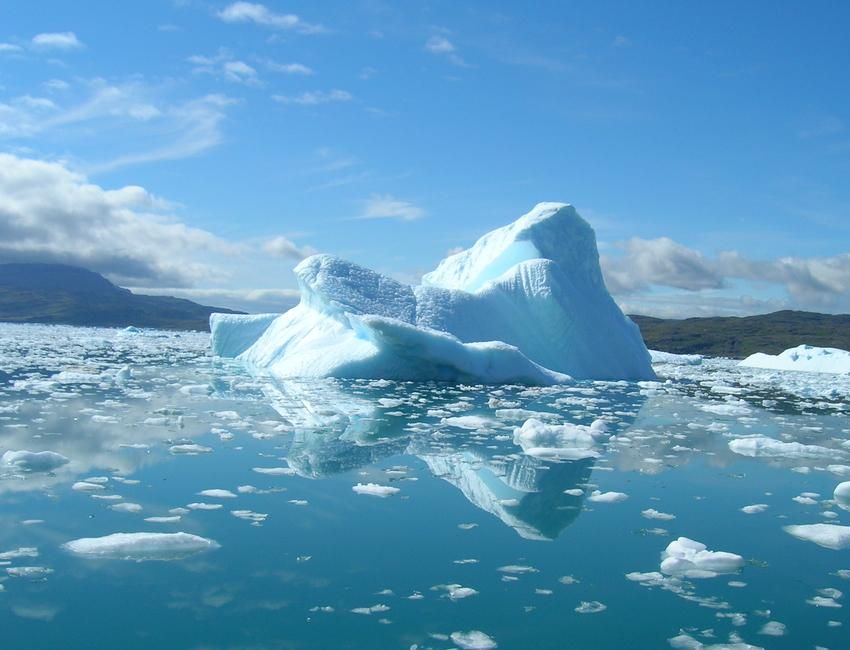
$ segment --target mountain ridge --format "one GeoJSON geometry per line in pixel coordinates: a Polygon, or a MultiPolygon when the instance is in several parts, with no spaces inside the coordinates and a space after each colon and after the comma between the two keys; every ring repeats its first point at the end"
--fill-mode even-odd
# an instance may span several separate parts
{"type": "Polygon", "coordinates": [[[83,326],[123,327],[131,326],[181,330],[209,331],[209,315],[214,312],[236,314],[243,313],[234,310],[203,305],[181,298],[137,294],[114,284],[98,273],[81,267],[62,264],[30,263],[0,264],[0,321],[19,323],[64,324],[83,326]]]}

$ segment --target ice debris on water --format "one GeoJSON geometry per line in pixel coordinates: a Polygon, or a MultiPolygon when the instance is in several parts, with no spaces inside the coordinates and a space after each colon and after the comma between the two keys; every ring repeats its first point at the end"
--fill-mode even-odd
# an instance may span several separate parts
{"type": "Polygon", "coordinates": [[[157,560],[161,561],[182,559],[200,552],[219,548],[219,544],[213,540],[184,532],[170,533],[141,533],[116,533],[101,537],[76,539],[63,544],[63,548],[76,555],[87,558],[140,561],[157,560]]]}

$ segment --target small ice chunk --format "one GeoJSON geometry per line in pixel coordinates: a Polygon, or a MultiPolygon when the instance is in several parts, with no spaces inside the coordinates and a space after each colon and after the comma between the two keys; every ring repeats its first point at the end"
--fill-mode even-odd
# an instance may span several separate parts
{"type": "Polygon", "coordinates": [[[229,490],[223,489],[208,489],[200,491],[196,494],[204,497],[215,498],[219,498],[223,499],[228,498],[235,498],[238,496],[229,490]]]}
{"type": "Polygon", "coordinates": [[[817,445],[808,445],[796,442],[784,442],[762,435],[757,435],[749,437],[732,439],[728,444],[729,449],[737,454],[750,457],[765,457],[770,458],[774,457],[787,458],[833,458],[844,455],[840,451],[817,445]]]}
{"type": "Polygon", "coordinates": [[[259,474],[275,476],[291,476],[296,474],[295,469],[288,467],[255,467],[251,470],[259,474]]]}
{"type": "Polygon", "coordinates": [[[580,614],[588,614],[599,613],[606,610],[607,606],[598,601],[581,601],[581,603],[573,610],[580,614]]]}
{"type": "Polygon", "coordinates": [[[761,513],[767,510],[769,506],[766,504],[753,504],[745,506],[740,509],[742,513],[749,514],[756,514],[761,513]]]}
{"type": "Polygon", "coordinates": [[[672,520],[676,518],[676,515],[661,512],[651,508],[641,511],[642,516],[649,519],[665,520],[672,520]]]}
{"type": "Polygon", "coordinates": [[[63,545],[64,550],[83,557],[103,559],[113,559],[137,561],[158,560],[164,561],[181,559],[203,551],[219,548],[219,544],[213,540],[183,532],[175,533],[118,533],[96,538],[83,538],[70,541],[63,545]]]}
{"type": "Polygon", "coordinates": [[[4,453],[0,459],[0,465],[8,466],[24,472],[50,472],[71,462],[67,457],[52,451],[33,452],[25,450],[14,451],[10,450],[4,453]]]}
{"type": "Polygon", "coordinates": [[[620,492],[610,491],[604,493],[598,490],[594,490],[591,495],[587,497],[589,501],[597,503],[616,503],[624,501],[629,498],[627,494],[620,492]]]}
{"type": "Polygon", "coordinates": [[[91,492],[102,491],[105,489],[104,485],[99,484],[85,481],[77,481],[72,486],[72,490],[84,492],[91,492]]]}
{"type": "Polygon", "coordinates": [[[352,489],[356,494],[374,496],[384,498],[397,494],[401,490],[398,488],[371,483],[364,484],[359,483],[352,487],[352,489]]]}
{"type": "Polygon", "coordinates": [[[668,545],[662,555],[661,572],[668,575],[682,575],[693,578],[703,578],[714,577],[719,574],[735,573],[743,566],[744,560],[740,555],[719,551],[709,551],[705,545],[685,537],[680,537],[668,545]]]}
{"type": "Polygon", "coordinates": [[[218,503],[211,504],[204,502],[194,502],[190,503],[185,506],[191,510],[217,510],[223,508],[222,504],[218,503]]]}
{"type": "Polygon", "coordinates": [[[110,509],[119,512],[132,513],[136,513],[142,511],[142,507],[140,504],[128,502],[123,502],[109,506],[110,509]]]}
{"type": "Polygon", "coordinates": [[[169,449],[170,453],[177,455],[196,455],[209,453],[213,452],[212,448],[193,443],[191,444],[182,444],[172,445],[169,449]]]}
{"type": "Polygon", "coordinates": [[[478,630],[472,630],[466,632],[456,631],[450,635],[451,641],[462,650],[489,650],[497,648],[497,643],[490,636],[483,632],[478,630]]]}
{"type": "Polygon", "coordinates": [[[820,524],[797,525],[790,525],[783,528],[789,534],[799,539],[812,542],[826,548],[837,550],[841,550],[850,546],[850,526],[844,526],[835,524],[819,523],[820,524]]]}
{"type": "Polygon", "coordinates": [[[759,634],[770,636],[784,636],[786,633],[786,627],[783,623],[776,621],[770,621],[765,623],[759,631],[759,634]]]}

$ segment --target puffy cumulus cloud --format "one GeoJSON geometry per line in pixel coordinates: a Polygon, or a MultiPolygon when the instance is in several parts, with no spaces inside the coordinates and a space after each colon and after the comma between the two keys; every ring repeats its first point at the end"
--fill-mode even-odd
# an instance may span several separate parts
{"type": "Polygon", "coordinates": [[[34,49],[41,50],[69,50],[78,49],[83,47],[83,43],[79,40],[74,32],[68,31],[69,32],[47,33],[40,33],[34,36],[31,40],[31,44],[34,49]]]}
{"type": "Polygon", "coordinates": [[[365,202],[363,212],[356,218],[363,219],[396,219],[404,221],[411,221],[423,218],[426,214],[424,209],[410,202],[406,201],[400,200],[390,195],[374,195],[365,202]]]}
{"type": "Polygon", "coordinates": [[[157,284],[183,286],[222,274],[215,267],[200,260],[206,254],[212,257],[240,254],[245,245],[227,242],[206,231],[184,225],[168,215],[168,204],[137,185],[105,190],[59,163],[20,158],[9,154],[0,154],[0,262],[55,262],[83,266],[102,273],[120,284],[157,284]]]}
{"type": "Polygon", "coordinates": [[[720,253],[717,266],[730,276],[756,281],[782,285],[794,299],[802,304],[830,306],[841,298],[850,298],[850,253],[830,257],[810,258],[784,257],[773,260],[749,260],[736,252],[720,253]]]}
{"type": "Polygon", "coordinates": [[[284,236],[277,236],[265,241],[262,246],[262,250],[266,253],[272,256],[295,260],[301,260],[317,252],[314,248],[307,246],[300,247],[284,236]]]}
{"type": "Polygon", "coordinates": [[[298,15],[276,13],[263,4],[240,1],[232,3],[217,13],[218,18],[225,22],[232,23],[251,23],[274,29],[295,31],[304,34],[313,34],[325,32],[325,28],[321,25],[304,22],[298,15]]]}
{"type": "Polygon", "coordinates": [[[664,237],[652,240],[633,238],[621,244],[624,254],[619,257],[603,257],[602,261],[606,282],[610,290],[616,294],[627,293],[643,289],[652,284],[688,290],[715,289],[723,286],[723,279],[710,262],[700,253],[668,238],[664,237]]]}

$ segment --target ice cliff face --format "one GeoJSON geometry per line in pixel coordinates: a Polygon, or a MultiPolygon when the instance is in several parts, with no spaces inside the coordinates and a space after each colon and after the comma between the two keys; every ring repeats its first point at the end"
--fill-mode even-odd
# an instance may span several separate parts
{"type": "Polygon", "coordinates": [[[328,377],[545,384],[581,379],[654,379],[649,355],[637,327],[624,316],[606,290],[600,269],[594,231],[570,205],[543,202],[514,223],[486,234],[467,250],[447,258],[415,288],[362,267],[324,254],[305,259],[295,269],[302,301],[297,306],[269,323],[247,316],[241,329],[240,317],[212,315],[213,352],[220,356],[236,356],[279,377],[328,377]]]}

